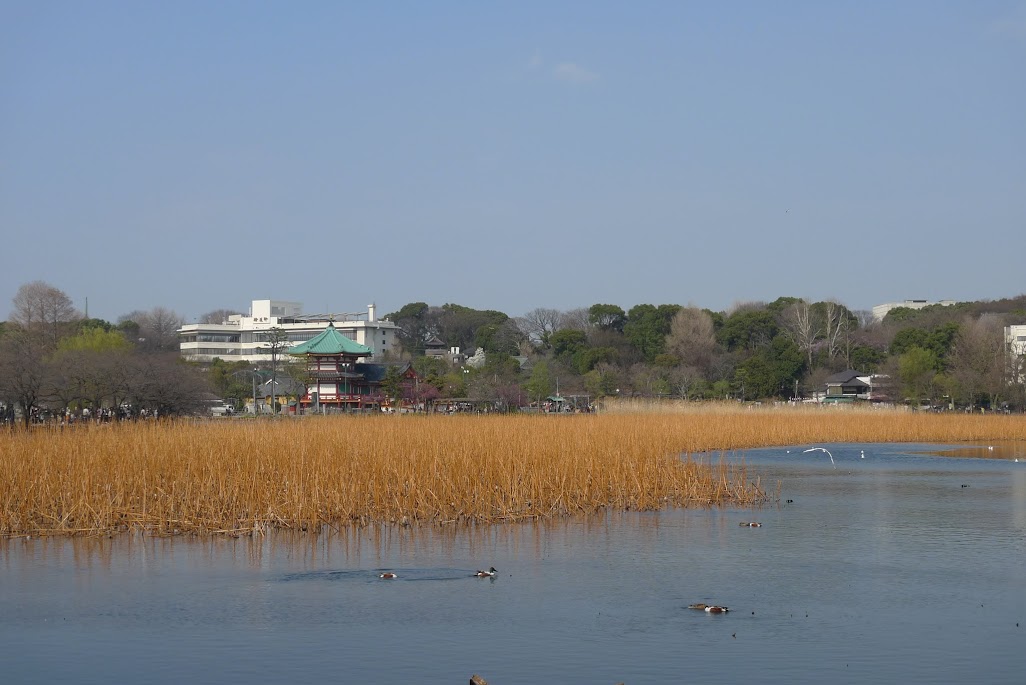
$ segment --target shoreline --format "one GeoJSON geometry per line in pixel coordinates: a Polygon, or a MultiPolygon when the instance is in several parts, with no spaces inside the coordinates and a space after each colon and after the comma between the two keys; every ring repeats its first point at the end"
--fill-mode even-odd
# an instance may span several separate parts
{"type": "Polygon", "coordinates": [[[379,524],[403,526],[489,524],[568,517],[600,511],[656,510],[671,507],[745,506],[771,501],[772,495],[744,464],[728,464],[718,453],[766,447],[825,444],[920,443],[956,446],[943,456],[997,458],[1026,454],[1026,422],[1021,417],[842,411],[742,410],[717,407],[705,412],[576,415],[555,420],[544,416],[395,417],[309,417],[302,421],[166,423],[88,427],[84,429],[16,432],[0,437],[0,538],[30,535],[104,535],[139,529],[154,535],[196,534],[235,536],[276,528],[305,531],[379,524]]]}

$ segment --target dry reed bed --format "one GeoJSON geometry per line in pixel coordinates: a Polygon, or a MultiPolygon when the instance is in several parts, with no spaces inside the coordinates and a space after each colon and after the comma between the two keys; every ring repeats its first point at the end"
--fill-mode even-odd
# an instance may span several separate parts
{"type": "Polygon", "coordinates": [[[6,433],[0,439],[0,535],[93,534],[138,529],[158,534],[195,533],[243,534],[270,528],[315,529],[377,523],[499,522],[608,510],[757,503],[767,498],[759,482],[750,480],[744,468],[678,458],[679,454],[775,445],[823,442],[952,442],[1005,439],[1026,440],[1026,423],[1021,418],[845,412],[741,411],[717,410],[691,414],[632,414],[569,416],[307,418],[302,420],[152,424],[6,433]]]}

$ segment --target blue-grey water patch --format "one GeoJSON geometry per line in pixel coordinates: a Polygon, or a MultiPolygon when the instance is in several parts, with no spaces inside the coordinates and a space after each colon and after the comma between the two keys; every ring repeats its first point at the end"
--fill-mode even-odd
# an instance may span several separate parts
{"type": "Polygon", "coordinates": [[[751,681],[764,683],[875,682],[932,683],[1020,683],[1022,675],[1021,647],[1026,631],[1026,463],[934,456],[932,445],[824,445],[834,458],[796,446],[725,455],[745,462],[780,499],[760,507],[613,513],[599,517],[492,527],[371,528],[318,535],[279,533],[242,539],[148,538],[12,540],[0,545],[0,644],[4,683],[244,682],[462,683],[477,672],[493,683],[636,683],[751,681]],[[719,615],[686,608],[695,603],[725,605],[730,611],[719,615]],[[472,578],[476,569],[498,568],[495,578],[472,578]]]}

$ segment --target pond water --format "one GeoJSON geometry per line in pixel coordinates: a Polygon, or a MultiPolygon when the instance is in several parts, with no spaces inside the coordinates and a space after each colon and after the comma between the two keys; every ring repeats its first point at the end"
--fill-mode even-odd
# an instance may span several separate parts
{"type": "Polygon", "coordinates": [[[825,445],[834,457],[796,447],[755,450],[729,458],[743,459],[781,501],[755,509],[679,510],[468,530],[366,529],[352,534],[272,535],[251,539],[168,539],[148,538],[11,540],[0,547],[0,677],[5,683],[212,682],[466,683],[477,672],[492,684],[730,682],[790,683],[1021,683],[1026,664],[1026,462],[932,456],[925,445],[825,445]],[[717,616],[686,608],[696,602],[727,605],[731,612],[717,616]],[[470,577],[476,568],[497,567],[495,579],[470,577]],[[399,574],[393,581],[377,577],[384,569],[399,574]],[[740,527],[742,521],[760,521],[759,528],[740,527]]]}

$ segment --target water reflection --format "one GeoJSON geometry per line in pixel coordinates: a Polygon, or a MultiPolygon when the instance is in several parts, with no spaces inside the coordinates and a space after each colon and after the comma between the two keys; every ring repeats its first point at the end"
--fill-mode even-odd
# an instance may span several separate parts
{"type": "Polygon", "coordinates": [[[650,682],[748,680],[760,682],[1019,682],[1019,653],[1026,617],[1026,464],[930,456],[931,445],[827,445],[838,463],[783,448],[729,455],[781,488],[779,500],[753,510],[709,509],[630,513],[502,526],[400,528],[378,527],[310,534],[277,533],[236,539],[118,537],[108,538],[15,540],[0,545],[0,634],[7,682],[112,681],[246,680],[253,683],[304,680],[389,683],[464,682],[477,671],[493,682],[650,682]],[[726,604],[732,612],[718,617],[685,608],[695,602],[726,604]],[[495,579],[473,578],[475,569],[499,568],[495,579]],[[383,569],[398,572],[395,580],[378,579],[383,569]],[[758,528],[737,525],[754,519],[764,524],[758,528]]]}

